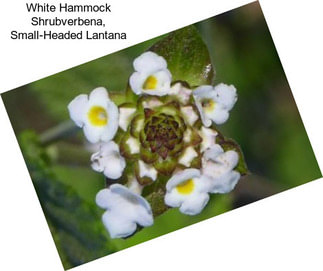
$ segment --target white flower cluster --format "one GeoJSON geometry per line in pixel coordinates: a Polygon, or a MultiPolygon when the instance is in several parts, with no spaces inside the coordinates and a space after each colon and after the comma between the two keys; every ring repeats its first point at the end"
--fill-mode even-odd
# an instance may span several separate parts
{"type": "MultiPolygon", "coordinates": [[[[192,90],[184,87],[179,83],[171,85],[172,77],[164,58],[152,52],[147,52],[135,59],[134,64],[135,71],[130,78],[130,87],[136,95],[152,96],[150,100],[145,102],[147,107],[161,106],[158,99],[152,97],[169,95],[174,96],[184,105],[191,99],[195,104],[198,114],[189,106],[183,106],[181,110],[186,122],[190,125],[200,118],[203,124],[198,133],[202,140],[199,151],[202,155],[202,165],[200,169],[189,168],[192,159],[197,156],[194,148],[187,147],[179,162],[187,168],[184,169],[176,169],[168,181],[166,186],[165,205],[172,207],[178,207],[181,213],[192,215],[200,213],[208,202],[210,193],[228,193],[234,188],[240,177],[240,173],[235,170],[239,160],[239,155],[235,150],[224,151],[220,145],[216,143],[217,132],[210,127],[212,123],[222,124],[228,120],[230,111],[237,100],[236,87],[223,84],[215,86],[201,86],[192,90]]],[[[68,106],[70,116],[77,126],[83,129],[85,136],[90,143],[100,143],[100,150],[91,157],[93,171],[102,172],[108,179],[117,179],[121,177],[126,166],[126,159],[121,155],[119,147],[113,140],[119,128],[126,131],[130,121],[135,113],[136,108],[118,108],[110,99],[107,91],[103,86],[93,90],[89,96],[83,94],[76,97],[68,106]]],[[[110,234],[111,238],[127,237],[135,232],[138,224],[144,228],[153,224],[153,216],[151,208],[146,199],[140,195],[142,187],[134,180],[126,186],[116,183],[107,188],[103,189],[97,194],[96,201],[97,205],[106,210],[102,217],[103,222],[110,234]]],[[[140,177],[148,177],[154,181],[157,179],[157,171],[151,166],[139,160],[139,171],[140,177]]],[[[140,146],[139,141],[129,137],[126,143],[132,153],[139,152],[140,146]]],[[[191,135],[184,135],[184,142],[186,137],[191,135]]]]}

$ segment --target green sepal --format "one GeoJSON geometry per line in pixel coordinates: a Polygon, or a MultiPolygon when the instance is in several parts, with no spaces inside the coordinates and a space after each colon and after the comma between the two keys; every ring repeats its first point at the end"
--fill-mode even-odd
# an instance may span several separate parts
{"type": "Polygon", "coordinates": [[[177,102],[170,102],[170,103],[163,105],[157,108],[156,109],[157,112],[167,114],[165,115],[178,116],[180,115],[179,107],[177,102]]]}
{"type": "Polygon", "coordinates": [[[192,168],[201,169],[202,165],[202,154],[200,153],[195,149],[197,151],[198,155],[198,156],[193,159],[191,163],[190,168],[192,168]]]}
{"type": "Polygon", "coordinates": [[[140,114],[135,115],[130,123],[130,133],[133,137],[138,138],[139,138],[139,134],[142,129],[143,131],[144,123],[144,115],[139,113],[140,114]]]}
{"type": "Polygon", "coordinates": [[[149,149],[147,149],[141,146],[140,149],[140,159],[144,161],[145,163],[150,164],[154,163],[158,158],[158,154],[156,153],[151,152],[151,150],[149,149]]]}
{"type": "Polygon", "coordinates": [[[146,139],[146,136],[144,130],[141,130],[139,134],[139,140],[141,144],[144,148],[149,148],[150,144],[149,143],[146,139]]]}
{"type": "MultiPolygon", "coordinates": [[[[184,147],[191,146],[195,146],[201,143],[202,141],[202,139],[198,132],[195,128],[186,128],[189,129],[191,131],[191,135],[188,142],[184,142],[184,147]]],[[[184,136],[185,138],[185,133],[184,136]]]]}
{"type": "Polygon", "coordinates": [[[135,109],[136,108],[136,104],[130,102],[126,102],[121,104],[117,107],[120,109],[121,108],[131,108],[135,109]]]}
{"type": "Polygon", "coordinates": [[[156,217],[162,214],[168,210],[169,208],[165,203],[164,196],[165,198],[165,193],[162,189],[158,189],[158,191],[155,191],[149,194],[146,198],[150,205],[153,213],[153,216],[156,217]]]}
{"type": "Polygon", "coordinates": [[[170,157],[177,157],[184,148],[184,144],[183,140],[180,140],[180,142],[178,142],[175,146],[173,150],[169,151],[169,153],[168,153],[170,157]]]}
{"type": "Polygon", "coordinates": [[[161,158],[160,158],[153,164],[155,168],[161,175],[168,176],[172,174],[175,169],[177,165],[177,159],[173,157],[169,157],[165,160],[164,160],[161,158]]]}

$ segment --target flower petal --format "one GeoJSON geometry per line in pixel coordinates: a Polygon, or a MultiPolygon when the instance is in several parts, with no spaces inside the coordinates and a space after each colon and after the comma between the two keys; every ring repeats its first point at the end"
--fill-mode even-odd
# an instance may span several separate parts
{"type": "Polygon", "coordinates": [[[102,217],[102,221],[105,227],[108,231],[112,239],[117,238],[124,238],[134,233],[137,227],[136,223],[135,223],[130,220],[130,221],[121,216],[116,212],[115,211],[113,212],[105,212],[102,217]]]}
{"type": "Polygon", "coordinates": [[[202,163],[202,171],[203,177],[208,178],[211,184],[209,193],[227,193],[231,191],[236,185],[240,178],[240,173],[234,170],[237,165],[239,161],[239,156],[237,152],[233,150],[228,150],[225,153],[220,145],[216,144],[210,148],[205,151],[203,156],[202,163]]]}
{"type": "Polygon", "coordinates": [[[84,120],[85,110],[87,109],[88,101],[88,96],[84,94],[80,94],[82,95],[79,95],[70,102],[68,106],[69,113],[71,118],[75,123],[77,126],[82,128],[84,124],[84,120]]]}
{"type": "Polygon", "coordinates": [[[107,104],[107,110],[109,119],[105,130],[102,134],[101,136],[101,140],[106,142],[114,138],[115,135],[118,129],[119,117],[118,107],[111,101],[110,100],[107,104]]]}
{"type": "Polygon", "coordinates": [[[215,94],[216,92],[217,102],[223,105],[227,110],[231,110],[236,102],[237,100],[237,93],[236,88],[232,85],[228,85],[221,83],[214,87],[215,94]]]}
{"type": "Polygon", "coordinates": [[[99,192],[96,197],[96,204],[102,208],[107,209],[102,218],[104,224],[107,230],[109,231],[111,238],[115,238],[126,237],[135,232],[138,224],[145,227],[153,224],[152,212],[149,203],[142,197],[134,193],[127,188],[119,184],[113,184],[108,189],[104,189],[99,192]]]}
{"type": "Polygon", "coordinates": [[[125,160],[120,154],[118,145],[115,142],[111,141],[102,146],[99,152],[95,153],[91,157],[92,164],[91,165],[93,170],[100,172],[103,172],[106,177],[112,179],[117,179],[121,177],[126,164],[125,160]]]}
{"type": "Polygon", "coordinates": [[[90,95],[89,96],[89,100],[90,104],[96,104],[105,105],[106,101],[108,101],[110,100],[109,97],[107,90],[103,87],[98,87],[91,91],[90,95]]]}
{"type": "Polygon", "coordinates": [[[92,143],[96,143],[100,141],[101,136],[105,130],[104,128],[98,127],[100,128],[93,127],[89,125],[84,125],[83,130],[85,136],[88,141],[92,143]]]}
{"type": "Polygon", "coordinates": [[[139,72],[146,73],[153,73],[159,70],[162,70],[167,68],[167,64],[166,60],[162,57],[157,55],[156,53],[149,51],[142,54],[134,60],[133,65],[135,70],[139,72]]]}
{"type": "Polygon", "coordinates": [[[196,215],[200,213],[204,208],[208,202],[209,200],[209,194],[207,193],[202,193],[193,196],[183,202],[179,209],[182,213],[189,215],[196,215]]]}
{"type": "Polygon", "coordinates": [[[213,185],[212,183],[213,189],[209,191],[212,193],[219,193],[223,194],[224,193],[228,193],[232,191],[238,182],[241,176],[239,172],[235,171],[231,171],[226,174],[218,178],[216,178],[213,180],[212,181],[213,185]]]}
{"type": "Polygon", "coordinates": [[[221,83],[215,87],[204,85],[199,87],[193,92],[193,96],[198,110],[200,114],[203,124],[207,127],[211,126],[212,121],[216,124],[223,124],[228,120],[229,116],[229,112],[233,107],[237,100],[236,88],[232,85],[229,86],[221,83]]]}
{"type": "Polygon", "coordinates": [[[213,111],[206,113],[206,116],[210,119],[215,123],[218,124],[222,124],[226,122],[229,118],[229,114],[228,110],[224,109],[224,107],[220,104],[216,104],[215,108],[213,111]]]}
{"type": "Polygon", "coordinates": [[[186,169],[175,174],[170,178],[166,185],[166,187],[167,191],[170,191],[178,185],[184,181],[191,179],[200,177],[201,174],[199,170],[190,168],[191,169],[186,169]]]}

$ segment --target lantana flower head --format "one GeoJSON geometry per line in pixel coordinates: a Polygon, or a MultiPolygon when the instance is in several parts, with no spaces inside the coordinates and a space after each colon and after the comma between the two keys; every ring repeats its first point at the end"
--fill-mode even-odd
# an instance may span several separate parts
{"type": "Polygon", "coordinates": [[[97,194],[96,203],[105,210],[102,219],[112,238],[126,237],[134,233],[139,225],[144,228],[153,224],[153,217],[162,213],[169,208],[176,207],[181,212],[188,215],[196,215],[202,211],[210,199],[210,194],[230,192],[241,178],[237,168],[241,154],[230,140],[230,148],[223,149],[221,145],[227,142],[214,125],[228,121],[229,114],[237,100],[236,88],[222,84],[213,87],[205,85],[192,89],[187,82],[181,81],[172,82],[172,77],[164,58],[152,52],[146,52],[134,60],[134,73],[130,76],[129,88],[135,96],[117,107],[109,98],[107,91],[103,88],[94,89],[89,97],[85,95],[79,95],[68,106],[71,118],[78,126],[83,128],[85,135],[91,143],[100,142],[100,150],[92,155],[91,160],[93,169],[104,174],[107,181],[107,187],[97,194]]]}

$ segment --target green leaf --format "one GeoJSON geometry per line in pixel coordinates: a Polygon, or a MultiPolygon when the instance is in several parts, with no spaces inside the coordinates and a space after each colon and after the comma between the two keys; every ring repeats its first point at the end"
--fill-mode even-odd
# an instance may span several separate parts
{"type": "Polygon", "coordinates": [[[158,42],[150,48],[150,50],[164,57],[168,64],[168,68],[171,72],[173,77],[173,81],[186,81],[191,86],[198,86],[204,84],[211,84],[214,74],[208,49],[194,26],[189,26],[168,34],[165,38],[158,42]]]}
{"type": "Polygon", "coordinates": [[[19,138],[19,142],[35,188],[45,215],[57,247],[60,256],[65,269],[70,268],[88,262],[116,251],[108,240],[106,231],[101,221],[101,213],[94,203],[90,203],[81,198],[77,192],[73,188],[58,180],[52,169],[52,162],[46,149],[41,146],[38,136],[33,131],[26,131],[21,134],[19,138]]]}

